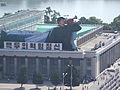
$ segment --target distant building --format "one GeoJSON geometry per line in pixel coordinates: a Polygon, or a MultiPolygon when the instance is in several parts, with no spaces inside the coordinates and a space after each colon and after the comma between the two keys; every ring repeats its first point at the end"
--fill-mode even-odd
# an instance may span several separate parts
{"type": "Polygon", "coordinates": [[[44,11],[32,10],[22,10],[18,12],[17,12],[14,14],[8,15],[1,18],[0,19],[0,30],[6,31],[15,30],[21,30],[22,28],[22,30],[30,27],[34,25],[44,23],[44,11]]]}

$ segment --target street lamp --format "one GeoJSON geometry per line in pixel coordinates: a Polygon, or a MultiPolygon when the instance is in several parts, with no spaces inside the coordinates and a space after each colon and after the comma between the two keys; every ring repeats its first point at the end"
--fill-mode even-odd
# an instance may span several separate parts
{"type": "Polygon", "coordinates": [[[67,74],[68,73],[63,73],[63,90],[64,90],[64,79],[67,74]]]}
{"type": "Polygon", "coordinates": [[[71,68],[71,76],[70,80],[71,78],[70,90],[72,90],[72,77],[73,79],[72,73],[72,69],[73,65],[69,65],[67,66],[71,68]]]}

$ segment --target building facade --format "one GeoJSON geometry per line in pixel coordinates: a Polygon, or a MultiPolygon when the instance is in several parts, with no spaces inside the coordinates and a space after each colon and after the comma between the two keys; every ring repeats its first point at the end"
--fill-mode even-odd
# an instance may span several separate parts
{"type": "MultiPolygon", "coordinates": [[[[5,77],[14,79],[17,75],[21,66],[25,65],[27,69],[27,73],[30,79],[31,79],[34,72],[38,72],[42,73],[42,74],[45,79],[49,79],[52,72],[57,71],[58,71],[61,76],[62,76],[62,72],[63,74],[70,63],[71,64],[75,66],[75,67],[78,71],[81,78],[87,75],[92,76],[90,77],[96,78],[101,72],[112,64],[119,58],[120,58],[120,35],[118,32],[117,34],[111,33],[101,33],[102,27],[101,25],[93,30],[77,39],[78,51],[63,51],[61,45],[57,45],[55,48],[55,45],[42,43],[42,44],[32,42],[30,43],[25,42],[23,43],[18,43],[20,42],[15,43],[11,43],[5,44],[4,48],[0,48],[0,71],[5,77]]],[[[37,11],[31,11],[27,10],[29,11],[24,11],[17,13],[12,16],[8,17],[2,19],[0,23],[1,23],[2,27],[0,25],[0,30],[2,30],[5,28],[8,30],[12,30],[16,29],[19,30],[23,28],[28,28],[35,25],[43,22],[42,20],[43,16],[43,12],[37,11]],[[20,16],[22,18],[19,20],[20,16]],[[14,20],[12,19],[17,18],[14,20]]]]}
{"type": "MultiPolygon", "coordinates": [[[[70,64],[74,65],[77,69],[81,77],[83,77],[86,75],[91,75],[91,77],[95,78],[105,69],[111,65],[119,58],[120,58],[120,39],[118,34],[115,40],[114,38],[113,41],[109,44],[108,45],[106,44],[103,46],[95,50],[90,50],[86,51],[81,49],[82,50],[77,51],[73,51],[47,50],[31,50],[21,49],[17,49],[11,48],[13,49],[8,48],[0,49],[0,63],[2,64],[1,71],[4,75],[10,78],[14,78],[18,74],[20,66],[24,65],[27,67],[27,71],[29,78],[32,78],[33,73],[36,72],[41,72],[44,77],[44,78],[49,79],[50,76],[52,72],[57,71],[58,71],[61,76],[65,71],[69,64],[70,64]]],[[[82,49],[82,46],[81,47],[82,49]]]]}

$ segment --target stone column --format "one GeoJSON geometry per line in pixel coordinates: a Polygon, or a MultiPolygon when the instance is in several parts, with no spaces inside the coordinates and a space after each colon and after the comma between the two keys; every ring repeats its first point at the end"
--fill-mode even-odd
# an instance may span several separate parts
{"type": "Polygon", "coordinates": [[[25,66],[28,74],[28,59],[29,58],[25,57],[25,66]]]}
{"type": "Polygon", "coordinates": [[[14,72],[16,78],[17,72],[17,59],[18,58],[14,57],[14,72]]]}
{"type": "Polygon", "coordinates": [[[61,73],[61,60],[59,58],[58,63],[58,71],[61,76],[62,71],[61,73]]]}
{"type": "Polygon", "coordinates": [[[95,58],[96,62],[96,75],[95,76],[99,75],[100,71],[100,55],[98,53],[96,56],[96,60],[95,58]]]}
{"type": "Polygon", "coordinates": [[[82,75],[81,72],[82,74],[81,70],[82,72],[81,63],[81,59],[79,62],[80,66],[79,64],[79,72],[80,70],[79,75],[81,76],[82,75]]]}
{"type": "Polygon", "coordinates": [[[71,64],[72,66],[73,62],[72,64],[72,59],[73,58],[69,57],[69,64],[71,64]]]}
{"type": "Polygon", "coordinates": [[[99,67],[99,63],[96,56],[95,56],[91,58],[91,67],[90,71],[91,69],[91,74],[93,78],[96,78],[98,74],[99,70],[98,71],[99,67]]]}
{"type": "Polygon", "coordinates": [[[3,72],[5,76],[6,73],[6,57],[3,57],[3,72]]]}
{"type": "Polygon", "coordinates": [[[83,76],[86,75],[86,58],[84,56],[84,60],[81,61],[81,65],[82,63],[81,67],[82,65],[82,74],[83,76]]]}
{"type": "Polygon", "coordinates": [[[50,59],[48,57],[47,62],[47,75],[49,79],[50,73],[50,59]]]}
{"type": "Polygon", "coordinates": [[[36,71],[38,74],[39,70],[39,60],[40,59],[36,58],[36,71]]]}

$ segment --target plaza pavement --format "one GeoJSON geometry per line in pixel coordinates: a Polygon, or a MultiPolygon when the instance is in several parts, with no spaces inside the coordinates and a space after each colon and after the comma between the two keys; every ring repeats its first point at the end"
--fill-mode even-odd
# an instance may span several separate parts
{"type": "MultiPolygon", "coordinates": [[[[20,84],[4,83],[0,83],[0,90],[13,90],[13,89],[21,87],[20,86],[20,84]]],[[[39,85],[39,88],[41,88],[41,90],[48,90],[48,86],[50,90],[51,89],[52,89],[56,86],[48,85],[50,84],[46,85],[39,85]]],[[[26,89],[24,90],[29,90],[36,87],[35,86],[34,84],[25,84],[22,86],[26,89]]],[[[73,90],[83,90],[82,88],[83,87],[88,87],[89,84],[83,84],[85,85],[80,84],[80,86],[74,87],[73,86],[73,90]]],[[[61,85],[57,86],[57,90],[60,90],[61,87],[61,90],[63,90],[63,86],[59,86],[61,85]]],[[[68,87],[64,86],[64,89],[68,89],[71,87],[68,87]]],[[[84,90],[88,90],[89,89],[84,89],[84,90]]]]}

